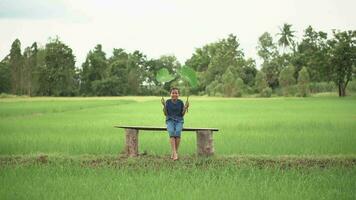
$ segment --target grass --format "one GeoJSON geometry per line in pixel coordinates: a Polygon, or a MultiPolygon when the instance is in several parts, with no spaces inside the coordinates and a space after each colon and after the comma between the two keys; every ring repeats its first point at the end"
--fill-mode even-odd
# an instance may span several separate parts
{"type": "MultiPolygon", "coordinates": [[[[356,99],[352,97],[343,99],[326,97],[300,99],[294,98],[252,99],[198,98],[192,97],[191,102],[191,107],[185,119],[185,127],[216,127],[221,130],[214,136],[216,153],[222,155],[355,155],[356,151],[356,105],[356,99]]],[[[25,99],[18,101],[0,102],[0,155],[28,154],[41,153],[58,153],[67,155],[84,154],[118,154],[124,146],[124,137],[123,130],[113,128],[114,125],[131,125],[164,126],[164,119],[159,102],[159,98],[155,99],[142,97],[134,97],[130,99],[95,99],[85,98],[72,100],[68,99],[46,99],[42,101],[38,100],[25,99]]],[[[140,136],[140,150],[156,155],[169,154],[169,148],[166,132],[143,132],[140,136]]],[[[187,131],[183,136],[181,154],[195,155],[196,142],[195,134],[187,131]]]]}
{"type": "Polygon", "coordinates": [[[302,98],[224,98],[190,97],[191,108],[185,119],[185,127],[215,127],[221,130],[214,135],[214,143],[217,156],[207,160],[195,158],[196,144],[196,135],[191,132],[184,132],[180,150],[182,159],[175,163],[168,159],[170,151],[166,132],[141,132],[139,140],[140,152],[146,151],[148,155],[135,159],[117,158],[124,146],[124,131],[112,127],[116,125],[165,126],[159,97],[117,97],[95,98],[40,98],[18,97],[0,99],[0,199],[189,199],[356,199],[356,181],[356,96],[342,98],[321,95],[316,97],[302,98]]]}
{"type": "Polygon", "coordinates": [[[125,166],[117,165],[80,165],[81,162],[75,161],[69,162],[57,161],[46,164],[14,165],[6,165],[0,169],[0,198],[5,199],[352,199],[356,197],[355,183],[356,170],[354,166],[350,168],[341,166],[333,166],[324,168],[314,167],[300,169],[296,168],[281,168],[277,166],[261,167],[254,165],[237,165],[231,162],[224,163],[224,165],[216,165],[217,161],[198,160],[186,162],[182,160],[177,162],[165,161],[163,165],[153,164],[151,159],[142,158],[138,159],[127,159],[125,166]]]}

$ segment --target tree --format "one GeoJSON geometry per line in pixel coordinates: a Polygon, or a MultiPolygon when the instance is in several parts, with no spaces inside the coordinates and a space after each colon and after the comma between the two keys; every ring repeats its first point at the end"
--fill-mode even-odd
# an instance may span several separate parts
{"type": "Polygon", "coordinates": [[[128,85],[128,94],[133,95],[140,95],[142,91],[143,82],[145,81],[147,72],[146,69],[146,65],[147,59],[145,55],[139,51],[138,52],[137,50],[132,53],[129,54],[128,61],[128,73],[127,77],[128,85]]]}
{"type": "Polygon", "coordinates": [[[266,80],[266,76],[264,72],[262,71],[258,71],[256,75],[255,82],[256,80],[255,84],[256,88],[259,93],[261,93],[263,89],[266,89],[264,88],[268,87],[267,81],[266,80]]]}
{"type": "Polygon", "coordinates": [[[283,91],[283,95],[286,96],[290,95],[291,93],[291,86],[295,84],[296,81],[294,75],[295,70],[293,66],[290,65],[282,70],[279,77],[279,81],[283,91]]]}
{"type": "Polygon", "coordinates": [[[298,44],[297,51],[294,56],[293,64],[296,68],[296,78],[298,74],[302,67],[306,67],[310,76],[311,81],[315,82],[326,81],[331,81],[331,74],[332,74],[328,56],[329,47],[327,43],[327,33],[321,31],[317,32],[310,25],[305,31],[302,41],[298,44]]]}
{"type": "Polygon", "coordinates": [[[346,96],[346,89],[347,85],[352,79],[353,68],[356,66],[356,31],[333,31],[334,38],[329,41],[329,45],[331,46],[330,55],[330,63],[332,67],[334,73],[333,80],[337,84],[339,97],[343,97],[346,96]]]}
{"type": "Polygon", "coordinates": [[[5,58],[5,59],[0,62],[0,93],[10,93],[11,91],[11,72],[8,57],[5,58]]]}
{"type": "Polygon", "coordinates": [[[23,71],[24,71],[23,81],[24,85],[23,87],[27,95],[32,96],[33,94],[33,90],[34,86],[36,83],[36,75],[35,75],[37,67],[38,59],[37,55],[38,51],[37,43],[35,42],[29,47],[25,48],[23,55],[24,59],[23,71]]]}
{"type": "Polygon", "coordinates": [[[264,63],[268,63],[269,62],[275,57],[278,55],[277,49],[275,44],[274,44],[272,36],[267,31],[260,36],[258,40],[257,53],[263,60],[264,63]]]}
{"type": "Polygon", "coordinates": [[[254,85],[255,81],[255,77],[257,73],[256,65],[254,60],[252,59],[247,59],[246,61],[245,59],[244,65],[242,67],[242,73],[240,75],[245,85],[252,87],[254,85]]]}
{"type": "MultiPolygon", "coordinates": [[[[223,75],[222,77],[223,89],[223,95],[227,97],[240,96],[241,96],[241,92],[240,94],[237,94],[237,90],[239,89],[237,85],[236,79],[232,71],[232,67],[229,67],[223,75]]],[[[241,78],[240,79],[241,81],[241,78]]]]}
{"type": "Polygon", "coordinates": [[[221,96],[224,95],[220,92],[223,91],[223,85],[220,80],[222,78],[218,76],[213,82],[206,87],[206,93],[210,96],[221,96]]]}
{"type": "Polygon", "coordinates": [[[46,53],[45,58],[45,65],[42,70],[41,87],[45,88],[42,95],[55,96],[70,96],[75,95],[76,88],[75,87],[75,58],[72,52],[72,49],[63,43],[57,38],[56,38],[49,41],[46,45],[45,49],[46,53]]]}
{"type": "Polygon", "coordinates": [[[92,84],[93,90],[97,96],[117,96],[122,95],[123,91],[122,93],[120,86],[119,88],[120,81],[117,77],[113,76],[111,76],[111,77],[100,80],[93,81],[92,84]]]}
{"type": "Polygon", "coordinates": [[[23,72],[22,74],[23,66],[23,58],[21,54],[21,43],[19,39],[17,39],[12,43],[9,57],[9,64],[11,71],[11,88],[13,94],[23,94],[21,93],[22,87],[21,89],[22,83],[22,78],[23,72]]]}
{"type": "Polygon", "coordinates": [[[229,67],[236,79],[238,75],[238,77],[242,77],[246,83],[252,84],[254,76],[254,71],[251,67],[255,66],[253,60],[244,60],[244,54],[240,48],[240,45],[235,35],[230,34],[227,38],[222,39],[216,42],[205,45],[201,48],[196,49],[191,58],[186,61],[185,65],[190,67],[196,71],[198,77],[199,83],[197,88],[195,92],[201,94],[206,91],[210,95],[219,94],[223,93],[221,85],[223,84],[221,78],[226,71],[229,67]],[[220,92],[216,90],[221,89],[220,92]],[[243,69],[245,66],[245,71],[243,69]],[[214,82],[216,80],[219,82],[214,82]]]}
{"type": "Polygon", "coordinates": [[[310,80],[308,71],[306,67],[304,67],[299,71],[298,80],[298,85],[299,95],[303,97],[306,97],[309,93],[310,92],[309,85],[310,80]]]}
{"type": "Polygon", "coordinates": [[[258,54],[263,60],[262,66],[261,70],[266,74],[266,79],[269,86],[269,87],[273,88],[277,88],[279,84],[278,79],[280,71],[284,68],[289,64],[289,59],[290,55],[286,54],[280,55],[277,48],[276,44],[273,42],[273,38],[272,37],[269,33],[266,32],[260,36],[258,46],[257,45],[258,54]]]}
{"type": "Polygon", "coordinates": [[[120,96],[125,95],[127,94],[129,85],[128,84],[128,65],[127,65],[129,57],[128,53],[126,53],[124,49],[113,49],[113,54],[109,59],[110,76],[109,78],[111,83],[115,83],[116,84],[112,85],[112,90],[116,92],[111,95],[116,95],[120,96]]]}
{"type": "Polygon", "coordinates": [[[107,60],[105,56],[105,52],[103,52],[101,43],[95,46],[94,50],[90,51],[87,55],[85,62],[82,64],[81,85],[81,92],[82,94],[91,95],[95,95],[94,89],[92,85],[93,80],[94,81],[99,81],[104,79],[108,77],[108,64],[107,60]]]}
{"type": "Polygon", "coordinates": [[[296,46],[294,41],[295,35],[294,36],[295,31],[291,30],[292,25],[290,24],[285,23],[284,22],[283,27],[278,28],[280,29],[280,33],[277,35],[280,35],[280,37],[278,41],[279,46],[282,46],[284,50],[287,48],[291,48],[295,53],[295,46],[296,46]]]}

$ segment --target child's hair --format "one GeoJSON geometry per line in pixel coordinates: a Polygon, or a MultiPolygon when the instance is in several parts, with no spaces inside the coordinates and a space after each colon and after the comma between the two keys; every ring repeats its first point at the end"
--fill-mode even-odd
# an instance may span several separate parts
{"type": "Polygon", "coordinates": [[[177,90],[179,94],[179,89],[176,87],[172,87],[170,90],[170,94],[173,90],[177,90]]]}

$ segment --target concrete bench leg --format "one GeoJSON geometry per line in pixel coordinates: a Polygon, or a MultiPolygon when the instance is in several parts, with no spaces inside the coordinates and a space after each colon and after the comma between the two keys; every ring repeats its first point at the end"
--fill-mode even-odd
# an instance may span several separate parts
{"type": "Polygon", "coordinates": [[[198,156],[211,156],[214,154],[213,139],[213,135],[212,131],[208,130],[201,130],[197,131],[197,152],[198,156]]]}
{"type": "Polygon", "coordinates": [[[125,129],[126,135],[126,142],[125,151],[126,155],[130,157],[134,157],[138,156],[138,130],[136,129],[125,129]]]}

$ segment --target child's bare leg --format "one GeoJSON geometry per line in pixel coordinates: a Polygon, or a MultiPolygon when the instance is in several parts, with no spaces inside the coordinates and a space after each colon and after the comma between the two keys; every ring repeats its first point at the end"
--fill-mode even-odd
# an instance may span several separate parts
{"type": "Polygon", "coordinates": [[[171,159],[173,159],[175,154],[176,154],[176,146],[175,137],[170,137],[171,151],[171,159]]]}
{"type": "Polygon", "coordinates": [[[175,140],[176,154],[176,159],[178,159],[178,150],[180,142],[180,137],[176,137],[175,140]]]}
{"type": "Polygon", "coordinates": [[[174,138],[174,147],[173,156],[173,160],[177,160],[178,159],[177,148],[177,139],[179,138],[175,137],[174,138]]]}

